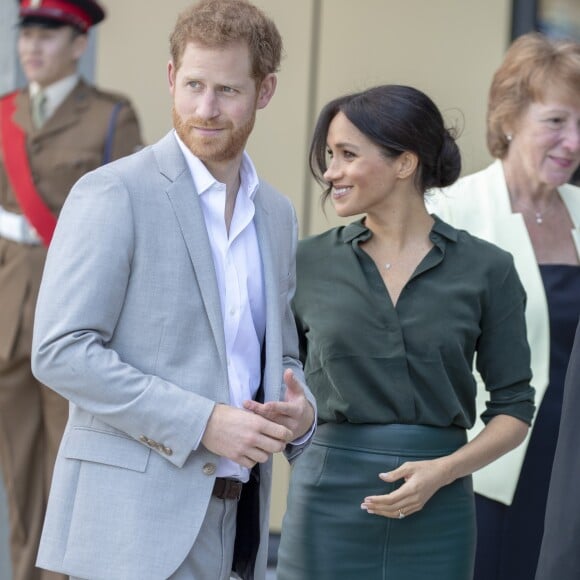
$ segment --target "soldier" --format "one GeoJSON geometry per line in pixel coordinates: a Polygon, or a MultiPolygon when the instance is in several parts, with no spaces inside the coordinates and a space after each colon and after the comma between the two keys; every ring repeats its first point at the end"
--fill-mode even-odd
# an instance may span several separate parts
{"type": "Polygon", "coordinates": [[[28,87],[0,98],[0,465],[8,498],[10,522],[10,547],[14,580],[31,580],[62,577],[34,567],[54,461],[68,414],[68,402],[38,382],[30,372],[30,356],[34,310],[46,253],[59,212],[72,185],[85,173],[111,160],[133,152],[141,145],[140,129],[134,109],[125,97],[101,91],[80,78],[77,64],[86,48],[89,28],[104,19],[104,10],[93,0],[20,0],[18,51],[28,87]]]}

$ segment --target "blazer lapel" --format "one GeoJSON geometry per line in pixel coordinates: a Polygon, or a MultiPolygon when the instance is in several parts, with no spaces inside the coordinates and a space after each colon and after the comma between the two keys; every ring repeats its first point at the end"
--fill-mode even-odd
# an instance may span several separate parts
{"type": "Polygon", "coordinates": [[[265,343],[266,361],[263,380],[265,400],[278,400],[280,393],[281,377],[276,376],[276,366],[267,363],[276,359],[282,353],[273,352],[278,346],[272,338],[280,335],[281,314],[279,310],[279,300],[278,275],[272,249],[272,236],[269,225],[269,213],[265,201],[266,201],[261,185],[254,199],[255,207],[255,215],[254,219],[261,257],[265,290],[266,312],[266,324],[265,343]]]}
{"type": "MultiPolygon", "coordinates": [[[[543,286],[530,238],[522,215],[518,213],[512,213],[509,194],[507,187],[503,170],[503,163],[498,159],[488,168],[491,178],[484,184],[490,188],[483,191],[477,192],[477,194],[486,196],[488,203],[486,207],[489,219],[480,220],[493,230],[483,237],[498,245],[513,254],[518,264],[518,269],[520,273],[525,271],[527,280],[529,282],[528,276],[533,277],[537,285],[543,286]]],[[[474,219],[478,221],[478,217],[474,215],[474,219]]]]}
{"type": "Polygon", "coordinates": [[[182,234],[198,283],[200,292],[209,320],[222,364],[226,366],[226,352],[220,299],[210,243],[199,198],[185,160],[172,132],[157,143],[154,148],[161,172],[170,182],[166,190],[167,195],[172,206],[182,234]]]}

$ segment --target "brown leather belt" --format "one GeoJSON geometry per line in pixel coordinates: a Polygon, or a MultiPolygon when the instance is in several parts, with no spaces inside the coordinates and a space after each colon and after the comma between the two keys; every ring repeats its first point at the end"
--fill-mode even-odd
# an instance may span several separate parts
{"type": "Polygon", "coordinates": [[[212,495],[220,499],[228,499],[239,500],[241,496],[243,486],[242,482],[238,480],[218,477],[215,481],[212,495]]]}

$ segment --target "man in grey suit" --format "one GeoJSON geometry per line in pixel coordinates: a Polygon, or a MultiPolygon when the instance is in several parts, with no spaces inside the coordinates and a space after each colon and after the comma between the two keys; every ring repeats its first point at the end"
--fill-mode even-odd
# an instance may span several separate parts
{"type": "Polygon", "coordinates": [[[304,382],[290,302],[295,284],[296,217],[289,201],[259,179],[245,148],[258,109],[266,107],[275,90],[282,43],[274,23],[246,0],[202,0],[180,15],[172,35],[168,74],[175,130],[152,146],[86,175],[75,185],[65,204],[50,248],[39,297],[34,334],[33,369],[37,377],[71,402],[69,419],[57,460],[37,565],[84,579],[135,580],[265,578],[272,454],[283,450],[291,461],[308,444],[314,429],[315,403],[304,382]]]}

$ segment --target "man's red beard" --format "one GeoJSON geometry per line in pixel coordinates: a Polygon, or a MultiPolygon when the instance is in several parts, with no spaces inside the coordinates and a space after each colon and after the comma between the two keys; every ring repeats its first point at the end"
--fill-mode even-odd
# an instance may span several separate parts
{"type": "Polygon", "coordinates": [[[204,162],[219,162],[228,161],[239,155],[244,149],[255,122],[255,112],[244,126],[234,129],[230,120],[217,124],[193,117],[182,118],[173,107],[172,114],[174,127],[178,135],[194,155],[204,162]],[[200,136],[194,128],[220,129],[220,133],[213,136],[200,136]]]}

